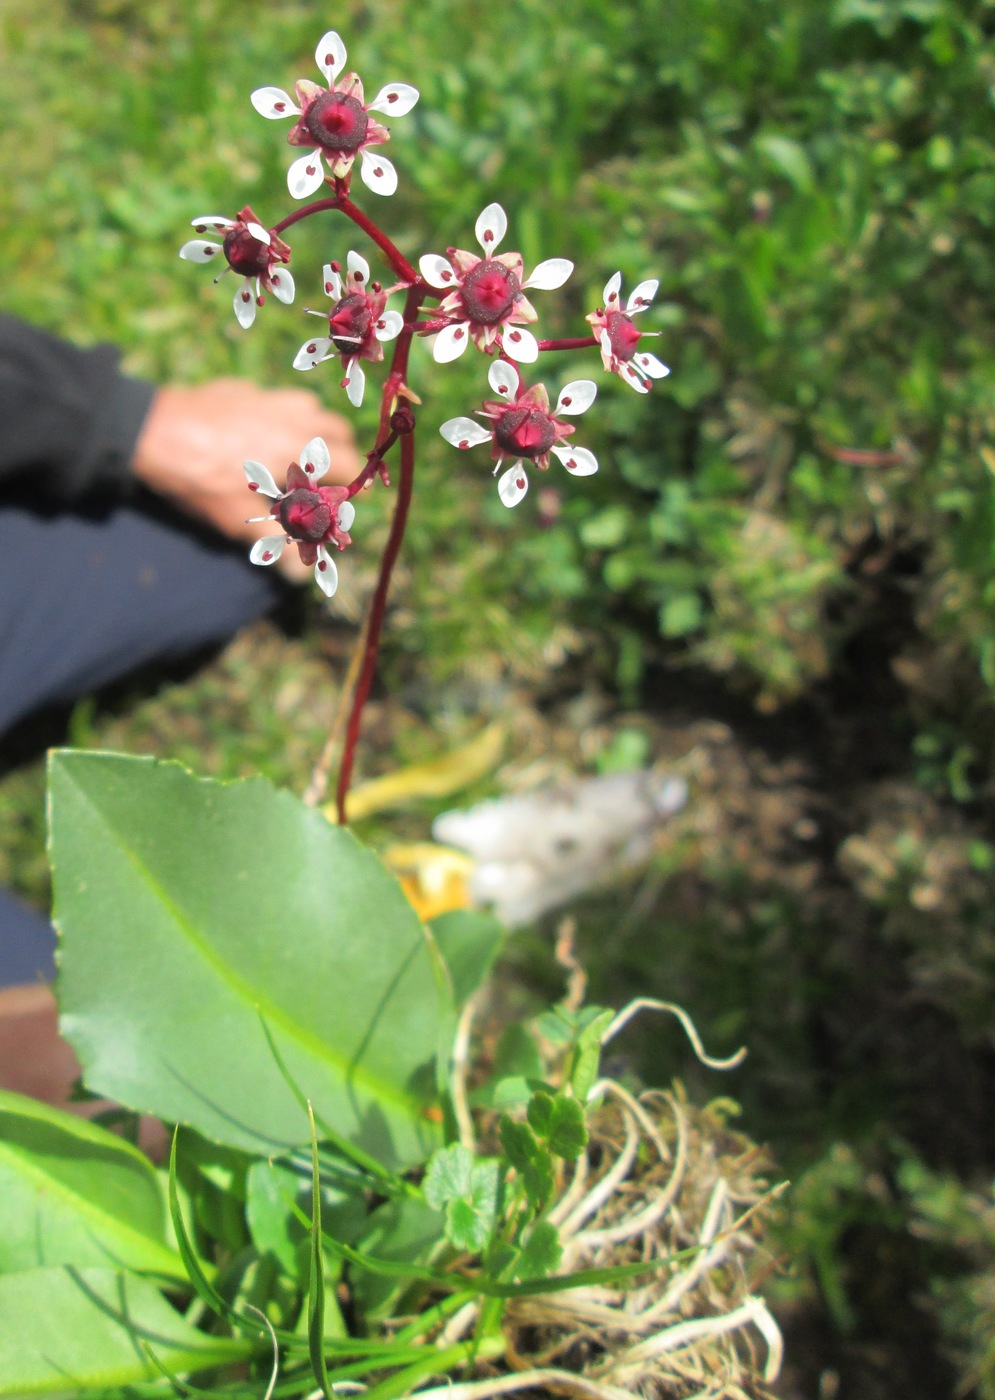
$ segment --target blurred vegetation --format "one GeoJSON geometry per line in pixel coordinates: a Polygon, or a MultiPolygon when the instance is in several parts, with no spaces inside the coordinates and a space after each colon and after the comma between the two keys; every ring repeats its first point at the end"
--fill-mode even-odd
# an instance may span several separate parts
{"type": "MultiPolygon", "coordinates": [[[[117,340],[133,372],[160,379],[243,373],[287,384],[321,262],[351,246],[340,226],[295,229],[296,308],[267,305],[249,336],[234,324],[227,291],[175,257],[193,216],[251,205],[266,223],[286,211],[284,134],[248,106],[250,89],[312,75],[315,38],[333,23],[367,81],[412,80],[423,99],[391,141],[401,190],[377,209],[407,252],[471,244],[475,214],[497,197],[527,264],[565,254],[579,266],[564,294],[539,296],[548,333],[577,334],[609,275],[661,278],[659,300],[643,322],[673,375],[645,399],[598,373],[596,356],[567,355],[554,374],[599,376],[599,401],[578,435],[602,460],[599,476],[577,483],[551,473],[537,529],[536,492],[513,514],[499,505],[485,464],[449,451],[433,429],[480,397],[480,364],[467,356],[442,377],[417,346],[412,379],[425,396],[418,491],[385,660],[386,674],[441,724],[455,707],[498,707],[509,683],[534,682],[581,650],[628,702],[710,704],[743,721],[755,745],[802,754],[822,803],[814,848],[793,835],[812,814],[804,785],[756,766],[715,780],[730,838],[710,845],[703,823],[668,854],[652,919],[627,921],[604,979],[680,997],[718,1033],[750,1041],[757,1071],[741,1097],[800,1179],[783,1236],[797,1271],[784,1285],[786,1307],[820,1301],[838,1334],[852,1341],[887,1312],[912,1333],[930,1329],[968,1391],[995,1398],[995,1240],[988,1180],[995,1166],[992,1130],[995,848],[992,817],[995,561],[995,3],[991,0],[577,0],[567,15],[539,0],[339,4],[333,15],[315,3],[52,0],[42,19],[28,0],[0,0],[6,308],[81,341],[117,340]],[[783,801],[775,840],[742,835],[775,788],[783,801]]],[[[249,658],[235,660],[240,722],[218,697],[177,703],[213,716],[214,772],[250,763],[294,781],[264,690],[314,658],[263,664],[254,701],[249,658]]],[[[11,879],[38,885],[32,774],[15,773],[0,787],[11,879]]],[[[361,517],[371,556],[391,503],[378,493],[361,517]]],[[[181,721],[159,727],[200,752],[181,721]]],[[[374,423],[373,395],[358,418],[361,435],[374,423]]],[[[335,404],[341,391],[308,377],[335,404]]]]}

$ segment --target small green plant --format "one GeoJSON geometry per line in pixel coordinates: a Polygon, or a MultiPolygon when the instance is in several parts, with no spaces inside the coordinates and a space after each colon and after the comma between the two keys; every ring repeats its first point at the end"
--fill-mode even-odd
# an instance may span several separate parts
{"type": "Polygon", "coordinates": [[[50,759],[50,820],[63,1032],[77,1051],[88,1090],[175,1126],[166,1174],[108,1129],[8,1093],[1,1098],[0,1196],[8,1222],[0,1258],[0,1395],[61,1393],[126,1395],[175,1387],[183,1393],[312,1395],[360,1386],[377,1400],[453,1385],[476,1397],[546,1385],[607,1398],[650,1384],[677,1396],[690,1367],[706,1373],[715,1395],[759,1394],[780,1366],[780,1333],[752,1284],[760,1214],[770,1198],[762,1155],[727,1127],[724,1112],[692,1110],[678,1090],[641,1092],[603,1073],[600,1052],[634,1015],[567,1002],[504,1035],[498,1055],[473,1050],[471,1020],[502,939],[493,917],[463,910],[422,925],[391,874],[345,829],[258,778],[228,784],[197,778],[176,764],[65,750],[50,759]],[[763,1361],[750,1334],[767,1342],[763,1361]]]}

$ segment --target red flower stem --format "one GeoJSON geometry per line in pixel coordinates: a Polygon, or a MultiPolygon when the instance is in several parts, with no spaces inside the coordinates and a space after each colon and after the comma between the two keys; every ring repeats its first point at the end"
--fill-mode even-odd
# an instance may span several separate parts
{"type": "Polygon", "coordinates": [[[540,351],[549,351],[572,350],[587,348],[600,344],[594,336],[572,338],[541,340],[537,342],[540,351]]]}
{"type": "Polygon", "coordinates": [[[415,458],[414,432],[402,435],[400,447],[400,478],[396,505],[390,532],[381,562],[378,580],[370,610],[362,666],[351,706],[337,781],[336,796],[338,820],[342,826],[347,822],[346,805],[363,712],[374,677],[391,576],[404,536],[413,489],[415,458]]]}
{"type": "Polygon", "coordinates": [[[346,192],[319,200],[292,211],[270,231],[277,235],[305,217],[327,210],[339,210],[366,233],[379,247],[394,271],[404,282],[409,284],[419,280],[418,274],[392,241],[362,210],[355,206],[346,192]]]}
{"type": "Polygon", "coordinates": [[[337,197],[328,197],[296,208],[276,225],[272,228],[271,233],[278,236],[286,229],[305,218],[323,211],[341,208],[341,200],[337,197]]]}

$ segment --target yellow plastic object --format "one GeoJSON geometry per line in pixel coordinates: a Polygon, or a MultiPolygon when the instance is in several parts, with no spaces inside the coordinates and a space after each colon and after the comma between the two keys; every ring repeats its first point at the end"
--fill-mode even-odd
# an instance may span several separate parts
{"type": "MultiPolygon", "coordinates": [[[[349,822],[354,822],[382,810],[400,807],[418,799],[448,797],[488,774],[500,761],[505,739],[504,726],[496,722],[488,726],[470,742],[434,760],[410,765],[360,784],[350,791],[346,803],[349,822]]],[[[337,821],[335,802],[330,802],[321,809],[330,821],[337,821]]]]}
{"type": "Polygon", "coordinates": [[[471,907],[469,884],[474,865],[473,860],[461,852],[429,842],[396,843],[381,854],[384,862],[398,877],[409,900],[422,920],[426,921],[448,911],[471,907]]]}

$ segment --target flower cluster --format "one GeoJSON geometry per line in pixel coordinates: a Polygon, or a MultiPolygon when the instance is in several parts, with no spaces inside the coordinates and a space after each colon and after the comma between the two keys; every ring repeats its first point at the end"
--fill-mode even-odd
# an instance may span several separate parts
{"type": "Polygon", "coordinates": [[[500,501],[512,508],[527,495],[530,470],[547,471],[554,456],[569,474],[583,477],[599,470],[594,453],[573,443],[573,417],[588,409],[598,392],[592,379],[573,379],[561,389],[554,406],[543,382],[523,382],[522,370],[550,351],[599,350],[603,368],[641,394],[670,370],[640,346],[646,334],[635,321],[651,305],[660,285],[654,278],[640,282],[623,306],[619,271],[605,285],[602,305],[586,316],[589,335],[564,340],[536,338],[538,315],[530,294],[562,288],[575,269],[564,256],[542,260],[528,274],[520,251],[499,251],[508,231],[508,218],[500,202],[488,203],[473,225],[479,252],[455,246],[421,255],[414,267],[385,233],[349,196],[354,172],[377,195],[391,195],[398,186],[397,172],[382,150],[392,134],[379,118],[409,114],[419,97],[416,87],[388,82],[368,103],[360,76],[346,70],[347,51],[338,33],[329,30],[320,40],[314,57],[325,84],[301,77],[292,96],[280,87],[261,87],[251,94],[252,105],[265,119],[290,119],[289,145],[302,151],[288,169],[288,188],[295,199],[305,200],[324,189],[324,197],[294,210],[268,229],[247,205],[235,218],[209,216],[192,221],[199,236],[182,245],[180,256],[193,262],[223,261],[240,279],[233,306],[240,326],[250,327],[268,292],[289,305],[295,298],[295,284],[288,268],[292,250],[282,235],[302,219],[326,210],[343,215],[374,244],[392,274],[386,286],[372,279],[369,261],[353,247],[344,265],[331,260],[322,268],[322,288],[329,301],[328,311],[309,311],[327,321],[327,329],[302,344],[292,364],[302,372],[338,359],[348,401],[358,408],[364,401],[367,378],[364,366],[384,361],[386,344],[394,343],[381,397],[378,436],[361,473],[350,486],[318,486],[330,463],[326,446],[315,438],[286,472],[286,490],[280,490],[266,467],[251,460],[244,465],[250,488],[274,501],[264,521],[278,521],[281,532],[258,540],[249,557],[258,564],[274,563],[289,541],[295,543],[327,595],[334,592],[338,574],[329,549],[346,547],[354,514],[350,498],[377,477],[389,485],[386,455],[401,441],[402,473],[409,477],[400,527],[407,512],[418,396],[407,383],[410,348],[415,337],[430,340],[433,361],[443,366],[463,355],[470,343],[490,359],[486,380],[494,397],[484,398],[473,417],[451,417],[440,429],[445,440],[461,450],[489,441],[500,501]],[[388,307],[394,293],[404,293],[404,311],[388,307]]]}

